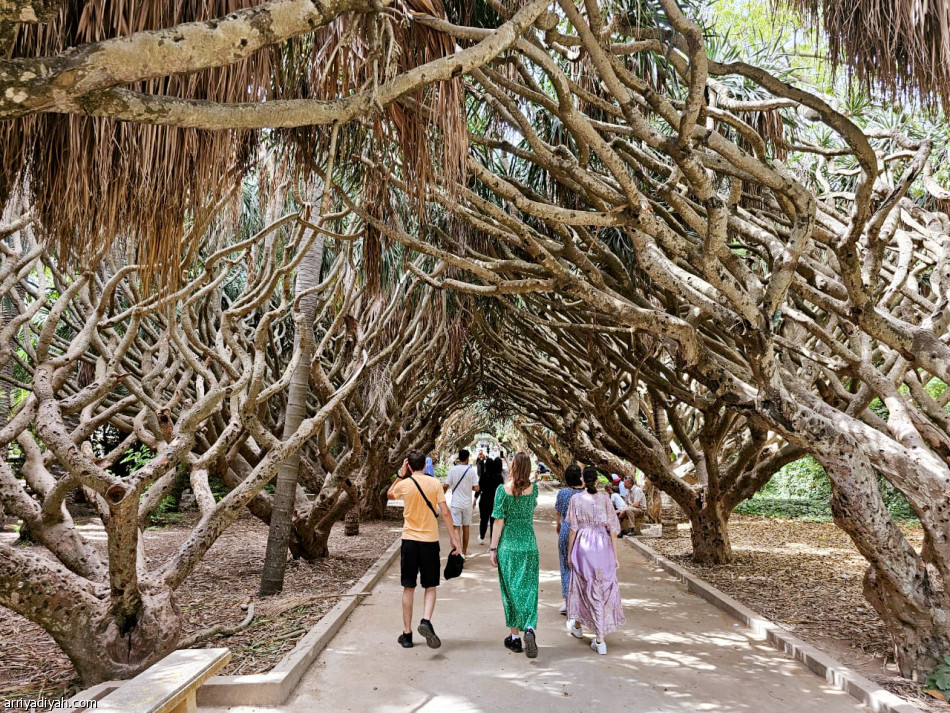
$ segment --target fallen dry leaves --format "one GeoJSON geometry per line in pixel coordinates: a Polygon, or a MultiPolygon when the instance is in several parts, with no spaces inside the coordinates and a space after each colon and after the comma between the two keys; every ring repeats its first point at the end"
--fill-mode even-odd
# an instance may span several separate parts
{"type": "MultiPolygon", "coordinates": [[[[264,523],[246,514],[222,535],[178,591],[177,600],[184,616],[184,635],[221,623],[236,625],[247,615],[239,606],[253,599],[255,603],[255,618],[250,626],[232,637],[207,639],[201,646],[226,646],[232,650],[232,660],[222,673],[231,675],[268,672],[341,598],[328,596],[347,592],[399,535],[401,522],[389,519],[361,524],[360,536],[344,537],[341,522],[334,529],[329,542],[330,558],[314,562],[292,561],[287,566],[284,593],[262,600],[256,598],[268,529],[264,523]]],[[[49,635],[38,626],[0,606],[0,699],[24,697],[57,697],[78,690],[79,682],[69,661],[49,635]]],[[[184,540],[190,531],[188,520],[182,524],[144,533],[150,565],[164,561],[184,540]]]]}
{"type": "MultiPolygon", "coordinates": [[[[724,566],[703,566],[692,563],[690,540],[685,531],[676,539],[649,539],[646,544],[738,600],[891,691],[928,711],[946,713],[950,707],[923,694],[919,685],[898,675],[893,666],[889,638],[883,623],[862,595],[862,581],[867,565],[846,534],[832,524],[735,515],[730,521],[730,537],[736,561],[724,566]]],[[[920,527],[903,527],[911,543],[919,549],[922,540],[920,527]]]]}

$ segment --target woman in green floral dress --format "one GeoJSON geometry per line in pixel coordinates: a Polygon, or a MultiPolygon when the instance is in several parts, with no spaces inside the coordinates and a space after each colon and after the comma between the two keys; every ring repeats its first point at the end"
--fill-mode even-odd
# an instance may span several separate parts
{"type": "Polygon", "coordinates": [[[499,580],[506,621],[511,633],[504,641],[505,647],[519,654],[523,650],[529,658],[535,658],[538,652],[535,629],[537,622],[539,579],[539,554],[533,526],[533,516],[538,494],[537,485],[530,481],[531,463],[527,454],[520,452],[514,456],[510,479],[497,490],[493,512],[494,522],[490,552],[492,565],[499,569],[499,580]],[[524,631],[524,647],[521,641],[520,633],[524,631]]]}

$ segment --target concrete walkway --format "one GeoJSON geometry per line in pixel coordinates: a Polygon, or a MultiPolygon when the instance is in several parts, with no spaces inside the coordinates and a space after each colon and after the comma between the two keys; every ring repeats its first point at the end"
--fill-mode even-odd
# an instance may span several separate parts
{"type": "MultiPolygon", "coordinates": [[[[620,552],[622,592],[627,621],[624,630],[607,637],[608,655],[599,657],[589,647],[590,638],[580,641],[570,637],[558,609],[561,604],[552,492],[543,491],[534,522],[540,547],[541,582],[538,638],[540,653],[534,661],[508,651],[502,645],[506,632],[496,574],[487,556],[487,546],[472,542],[464,576],[441,585],[433,623],[444,644],[437,650],[428,649],[417,633],[413,650],[402,650],[395,641],[401,629],[399,570],[398,560],[333,639],[281,710],[290,713],[353,711],[371,713],[463,713],[509,711],[620,713],[669,713],[703,711],[738,713],[853,713],[867,709],[784,656],[712,606],[684,591],[681,585],[624,544],[620,552]]],[[[262,713],[276,710],[245,705],[224,709],[199,709],[205,713],[262,713]]],[[[421,590],[417,591],[415,621],[421,616],[421,590]]],[[[443,536],[443,555],[449,549],[443,536]]]]}

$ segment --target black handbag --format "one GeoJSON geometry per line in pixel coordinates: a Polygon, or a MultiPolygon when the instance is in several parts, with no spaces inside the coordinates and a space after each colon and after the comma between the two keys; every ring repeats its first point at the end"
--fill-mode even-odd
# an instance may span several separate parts
{"type": "Polygon", "coordinates": [[[464,558],[461,553],[453,551],[449,553],[443,574],[444,579],[447,580],[460,576],[462,573],[464,565],[464,558]]]}

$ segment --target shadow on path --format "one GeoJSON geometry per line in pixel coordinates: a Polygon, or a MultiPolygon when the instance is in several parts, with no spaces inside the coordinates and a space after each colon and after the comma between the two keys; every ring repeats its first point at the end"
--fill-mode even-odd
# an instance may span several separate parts
{"type": "MultiPolygon", "coordinates": [[[[836,713],[866,711],[861,705],[784,656],[729,617],[697,597],[625,545],[620,547],[621,587],[627,621],[624,630],[607,637],[608,655],[598,657],[590,648],[590,636],[581,641],[570,637],[558,609],[561,602],[552,492],[542,492],[534,523],[540,547],[541,581],[538,639],[540,653],[534,661],[506,650],[501,643],[507,634],[495,570],[491,567],[486,546],[473,541],[463,577],[442,584],[433,622],[443,642],[441,649],[429,650],[417,633],[414,649],[404,650],[395,641],[401,630],[399,564],[394,564],[321,655],[284,706],[278,709],[238,706],[227,709],[200,709],[205,713],[253,713],[277,710],[293,713],[350,711],[364,713],[466,713],[504,711],[551,713],[589,711],[600,713],[718,712],[741,713],[836,713]]],[[[416,596],[416,622],[421,614],[421,589],[416,596]]],[[[443,557],[449,547],[443,538],[443,557]]]]}

